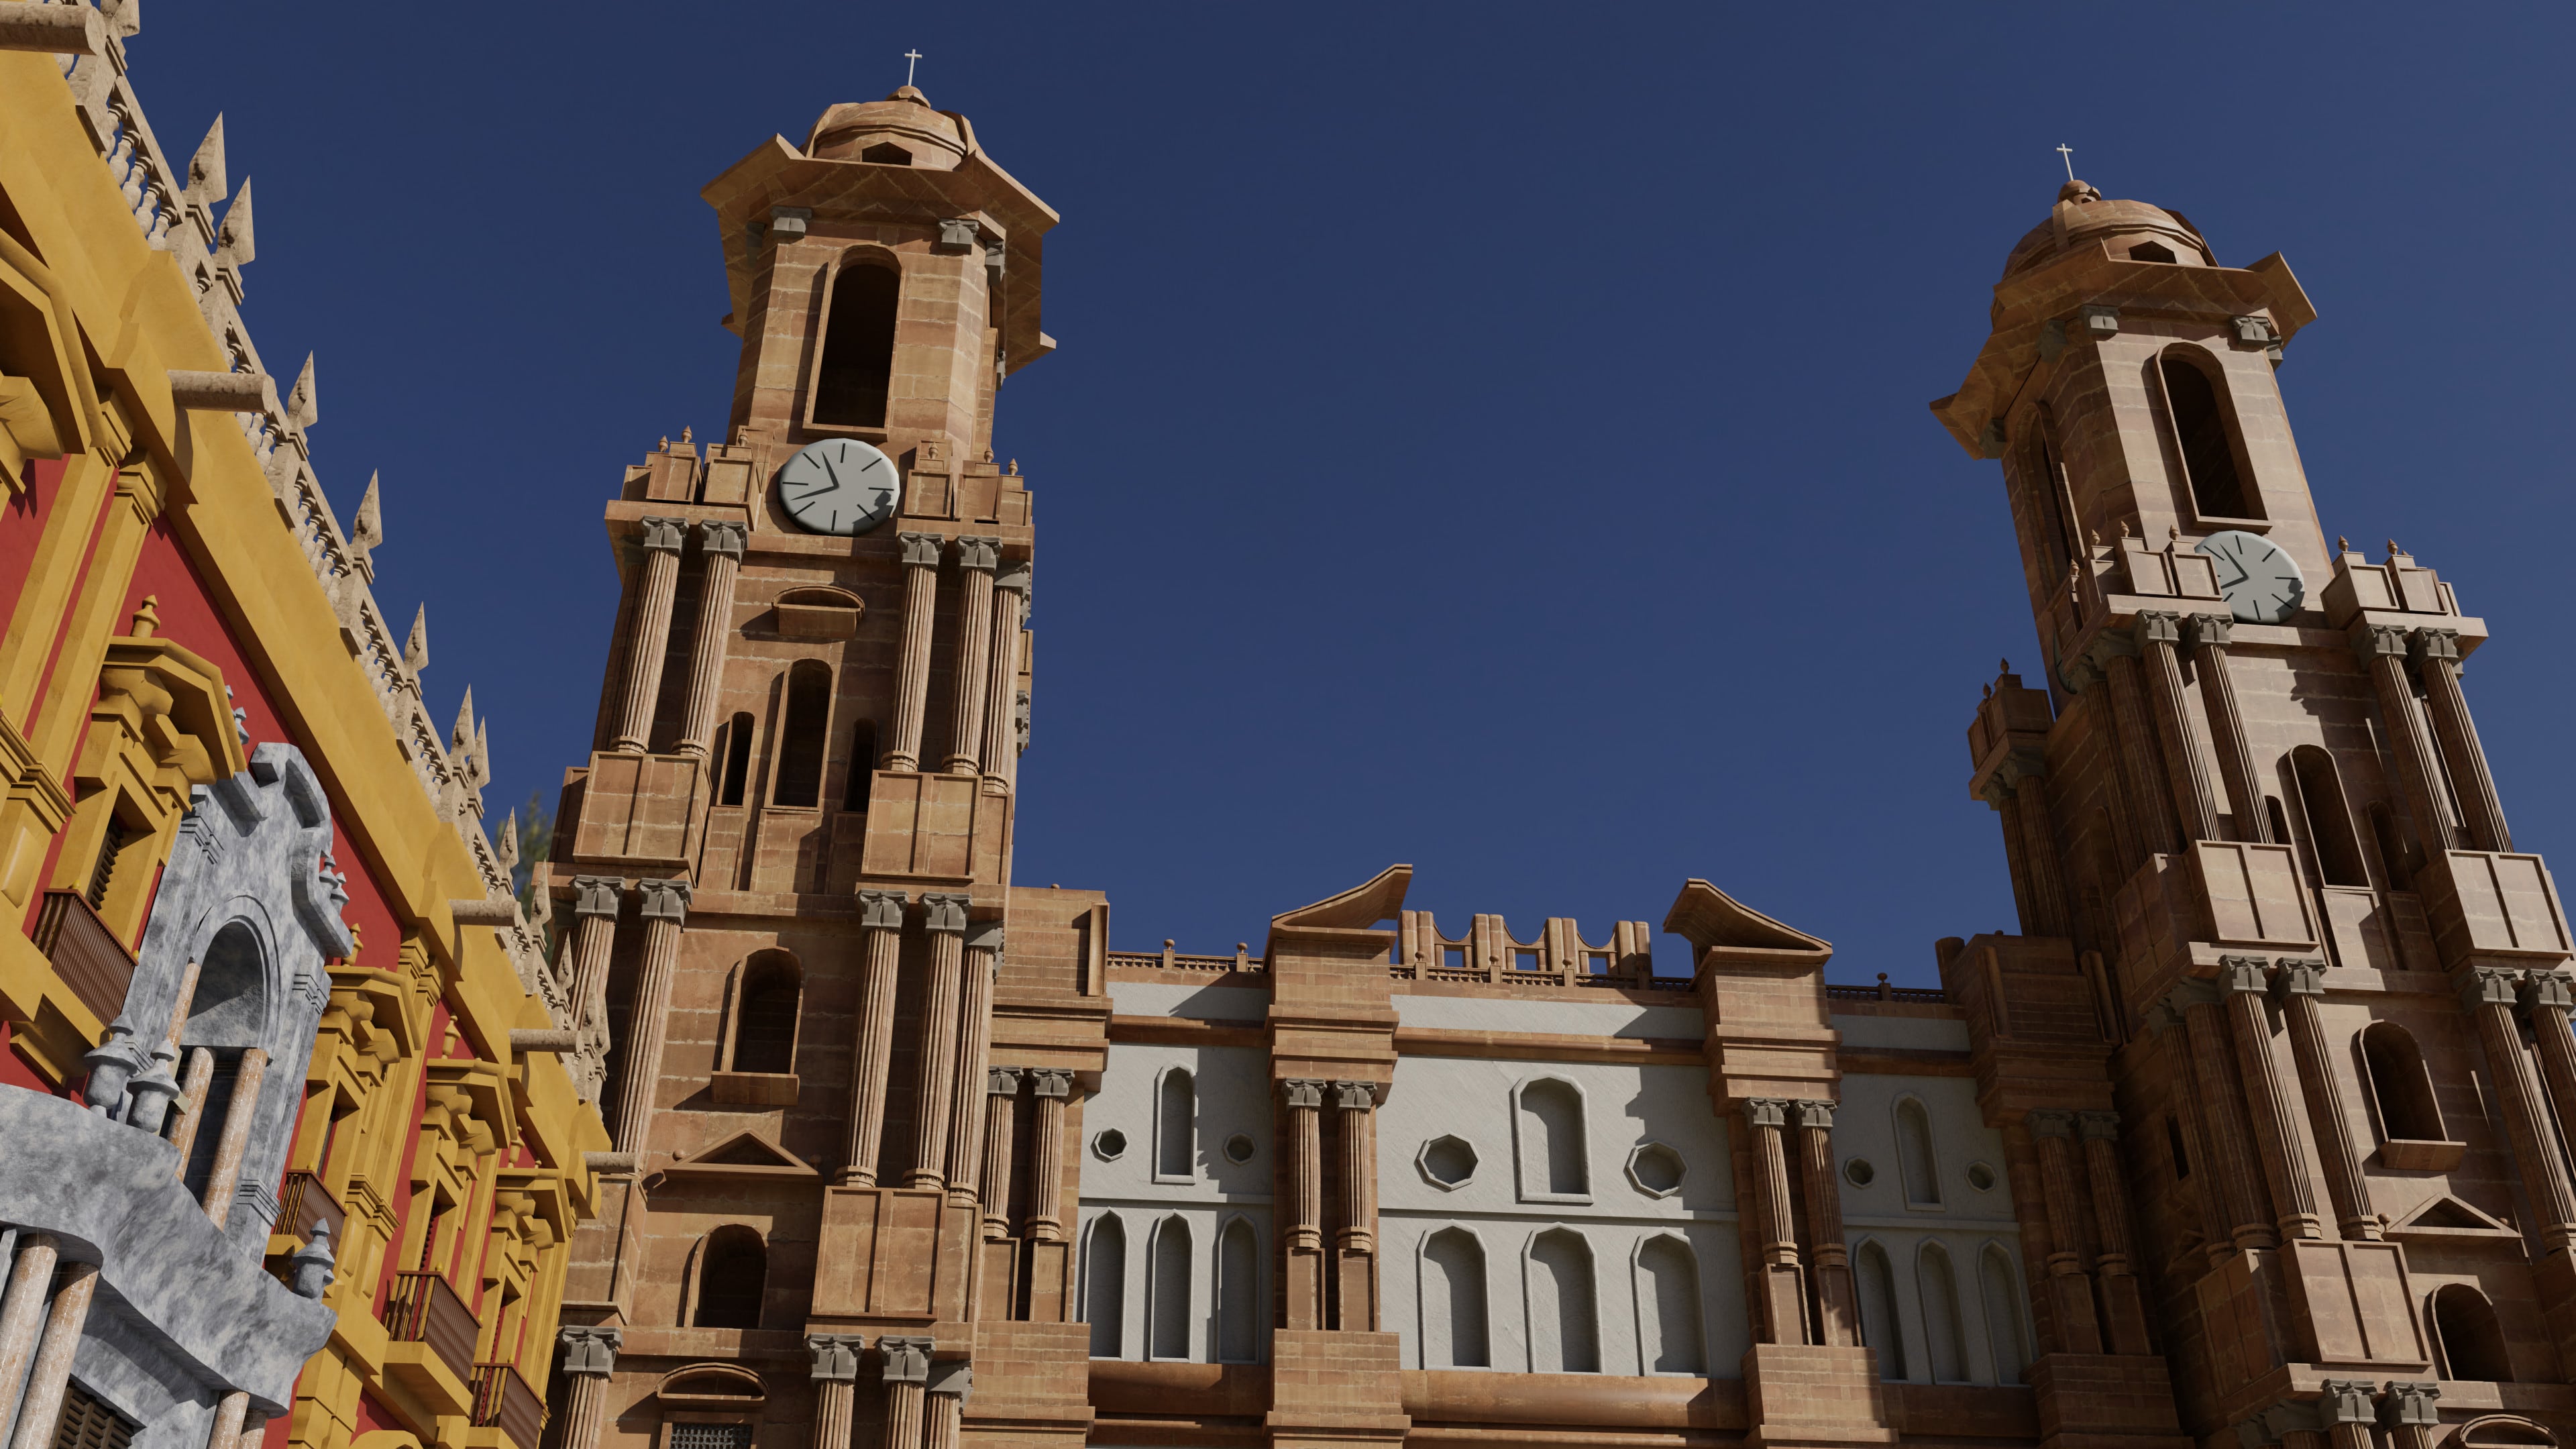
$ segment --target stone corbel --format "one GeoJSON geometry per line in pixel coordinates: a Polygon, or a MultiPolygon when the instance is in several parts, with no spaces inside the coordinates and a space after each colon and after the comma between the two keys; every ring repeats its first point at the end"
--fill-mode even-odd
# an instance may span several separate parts
{"type": "Polygon", "coordinates": [[[979,223],[972,217],[943,219],[939,221],[940,235],[934,246],[934,251],[953,254],[970,252],[976,248],[979,240],[979,223]]]}
{"type": "Polygon", "coordinates": [[[558,1338],[563,1350],[563,1371],[568,1374],[606,1377],[614,1373],[616,1356],[622,1345],[622,1330],[611,1327],[589,1326],[566,1326],[559,1330],[558,1338]]]}
{"type": "Polygon", "coordinates": [[[2430,1427],[2439,1424],[2439,1411],[2435,1402],[2441,1395],[2440,1383],[2427,1381],[2389,1381],[2384,1385],[2379,1423],[2391,1429],[2407,1427],[2430,1427]]]}
{"type": "Polygon", "coordinates": [[[857,893],[862,906],[862,927],[871,930],[901,930],[908,897],[904,891],[869,889],[857,893]]]}
{"type": "Polygon", "coordinates": [[[967,911],[971,898],[967,894],[928,892],[921,897],[925,911],[925,929],[932,932],[963,935],[968,927],[967,911]]]}
{"type": "Polygon", "coordinates": [[[676,517],[646,516],[638,520],[641,532],[639,547],[647,553],[663,552],[677,553],[683,548],[688,519],[676,517]]]}
{"type": "Polygon", "coordinates": [[[810,1378],[816,1381],[851,1383],[856,1379],[859,1357],[866,1347],[866,1338],[859,1334],[827,1334],[809,1334],[804,1341],[812,1359],[810,1378]]]}
{"type": "Polygon", "coordinates": [[[882,1379],[887,1384],[925,1384],[929,1376],[930,1357],[934,1342],[930,1337],[889,1336],[880,1338],[878,1345],[882,1360],[882,1379]]]}
{"type": "Polygon", "coordinates": [[[676,927],[684,925],[693,890],[692,883],[684,879],[644,879],[637,882],[641,900],[640,915],[646,922],[666,922],[676,927]]]}

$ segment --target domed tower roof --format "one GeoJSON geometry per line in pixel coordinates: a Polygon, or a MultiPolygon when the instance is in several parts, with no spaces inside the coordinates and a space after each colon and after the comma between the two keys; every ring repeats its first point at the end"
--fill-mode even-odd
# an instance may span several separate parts
{"type": "Polygon", "coordinates": [[[2180,215],[2138,200],[2105,200],[2099,191],[2081,180],[2066,182],[2049,217],[2024,235],[2008,256],[2003,275],[2008,280],[2077,249],[2105,243],[2114,257],[2191,266],[2216,266],[2214,255],[2197,229],[2180,215]]]}
{"type": "Polygon", "coordinates": [[[972,130],[959,115],[935,111],[919,89],[906,84],[881,101],[836,104],[817,120],[803,149],[807,155],[820,159],[864,161],[940,170],[953,170],[974,146],[972,130]]]}

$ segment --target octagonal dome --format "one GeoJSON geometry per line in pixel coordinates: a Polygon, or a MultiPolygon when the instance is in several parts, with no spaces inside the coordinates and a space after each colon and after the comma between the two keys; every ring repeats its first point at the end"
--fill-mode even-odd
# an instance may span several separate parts
{"type": "Polygon", "coordinates": [[[2098,190],[2079,180],[2064,184],[2051,215],[2023,236],[2008,256],[2003,276],[2008,279],[2082,247],[2104,243],[2113,255],[2138,260],[2192,266],[2217,265],[2207,243],[2195,227],[2179,215],[2141,201],[2104,199],[2098,190]]]}
{"type": "Polygon", "coordinates": [[[817,159],[862,161],[944,170],[955,169],[971,144],[958,118],[934,110],[921,90],[906,84],[881,101],[837,104],[829,108],[816,122],[803,149],[817,159]]]}

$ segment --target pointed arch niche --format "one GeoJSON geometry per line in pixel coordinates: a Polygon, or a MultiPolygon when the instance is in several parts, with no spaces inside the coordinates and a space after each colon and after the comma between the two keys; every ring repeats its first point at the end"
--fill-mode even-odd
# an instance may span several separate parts
{"type": "Polygon", "coordinates": [[[1093,1221],[1085,1238],[1082,1260],[1082,1297],[1084,1316],[1089,1325],[1089,1356],[1095,1358],[1123,1357],[1126,1268],[1126,1235],[1123,1223],[1116,1213],[1104,1213],[1093,1221]]]}
{"type": "Polygon", "coordinates": [[[1554,1228],[1531,1238],[1524,1267],[1528,1337],[1529,1371],[1536,1373],[1598,1373],[1601,1367],[1594,1258],[1589,1243],[1581,1234],[1569,1228],[1554,1228]]]}
{"type": "Polygon", "coordinates": [[[1425,1236],[1419,1254],[1419,1355],[1422,1368],[1491,1368],[1486,1256],[1481,1242],[1469,1228],[1452,1226],[1425,1236]]]}
{"type": "Polygon", "coordinates": [[[1580,1086],[1564,1078],[1548,1076],[1529,1079],[1515,1088],[1514,1131],[1521,1200],[1543,1202],[1589,1202],[1588,1145],[1585,1098],[1580,1086]]]}
{"type": "Polygon", "coordinates": [[[1658,1234],[1639,1242],[1633,1269],[1640,1374],[1702,1374],[1706,1373],[1705,1332],[1697,1260],[1687,1241],[1674,1234],[1658,1234]]]}

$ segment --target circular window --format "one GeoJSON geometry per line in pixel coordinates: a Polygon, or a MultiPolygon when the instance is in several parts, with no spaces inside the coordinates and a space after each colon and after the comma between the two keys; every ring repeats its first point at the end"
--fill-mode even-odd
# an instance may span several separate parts
{"type": "Polygon", "coordinates": [[[1846,1179],[1854,1185],[1865,1187],[1874,1181],[1875,1169],[1866,1158],[1854,1157],[1846,1161],[1843,1171],[1846,1179]]]}
{"type": "Polygon", "coordinates": [[[1430,1183],[1443,1189],[1453,1189],[1470,1182],[1478,1165],[1478,1155],[1471,1144],[1453,1135],[1444,1135],[1425,1143],[1417,1155],[1417,1168],[1430,1183]]]}
{"type": "Polygon", "coordinates": [[[1253,1141],[1248,1135],[1238,1133],[1228,1138],[1223,1145],[1224,1156],[1230,1161],[1239,1165],[1250,1161],[1256,1151],[1253,1141]]]}
{"type": "Polygon", "coordinates": [[[1982,1161],[1970,1163],[1966,1169],[1965,1176],[1971,1187],[1981,1192],[1993,1190],[1997,1182],[1997,1174],[1992,1166],[1982,1161]]]}
{"type": "Polygon", "coordinates": [[[1115,1161],[1127,1150],[1128,1144],[1125,1134],[1116,1128],[1100,1131],[1093,1139],[1093,1150],[1103,1161],[1115,1161]]]}

